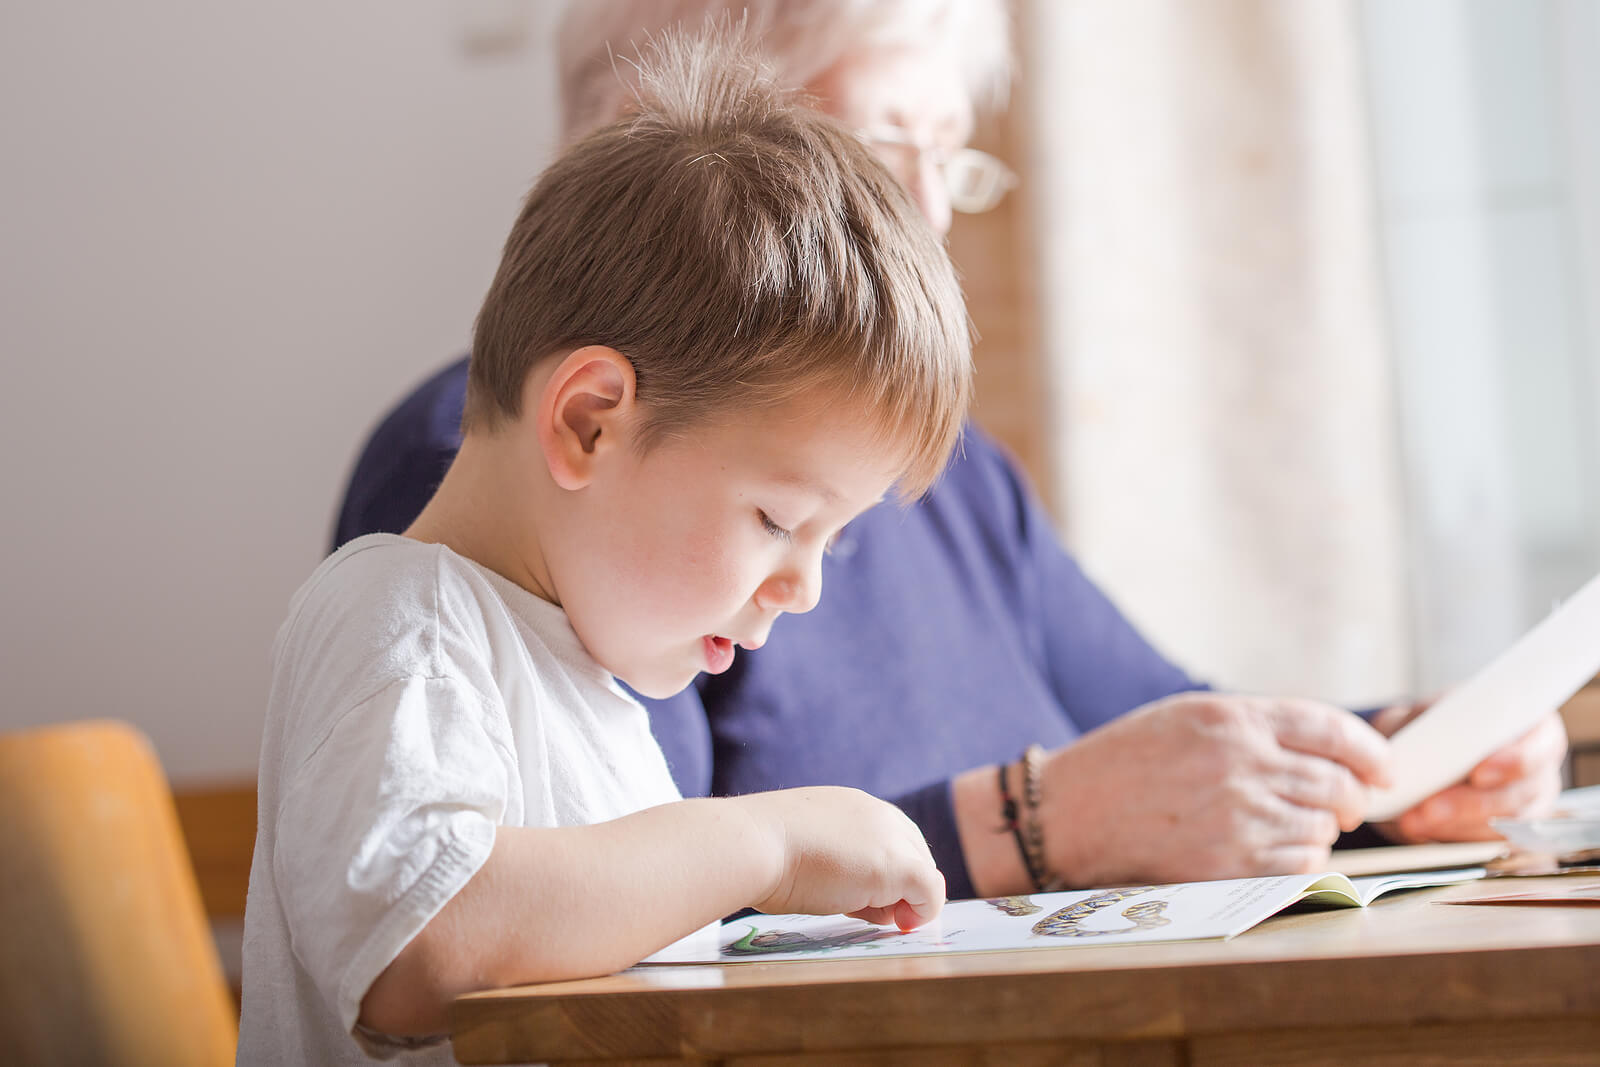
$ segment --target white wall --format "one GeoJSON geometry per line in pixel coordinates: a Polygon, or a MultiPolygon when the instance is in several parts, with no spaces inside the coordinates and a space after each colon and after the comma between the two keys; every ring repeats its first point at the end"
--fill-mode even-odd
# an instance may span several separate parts
{"type": "Polygon", "coordinates": [[[324,553],[334,507],[361,438],[388,404],[428,370],[465,350],[471,322],[521,198],[554,139],[548,36],[555,4],[289,0],[262,6],[174,0],[99,3],[9,5],[0,19],[0,434],[0,675],[0,728],[99,715],[123,716],[147,730],[177,783],[246,777],[254,774],[271,641],[291,594],[324,553]],[[498,50],[469,45],[482,30],[511,32],[498,50]]]}
{"type": "Polygon", "coordinates": [[[1592,0],[1417,0],[1404,4],[1367,0],[1363,7],[1381,225],[1407,471],[1419,689],[1429,692],[1476,669],[1600,568],[1600,436],[1594,429],[1594,385],[1600,385],[1600,267],[1600,164],[1595,70],[1600,59],[1600,4],[1592,0]]]}

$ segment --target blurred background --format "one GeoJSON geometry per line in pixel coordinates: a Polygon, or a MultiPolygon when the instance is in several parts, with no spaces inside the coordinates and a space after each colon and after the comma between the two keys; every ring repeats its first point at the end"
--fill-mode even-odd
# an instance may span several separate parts
{"type": "MultiPolygon", "coordinates": [[[[959,218],[950,241],[980,331],[978,417],[1018,453],[1085,565],[1171,658],[1218,684],[1366,703],[1432,689],[1470,673],[1600,566],[1600,0],[1022,0],[1018,75],[1009,111],[985,122],[977,143],[1009,160],[1024,180],[998,212],[959,218]]],[[[0,338],[7,373],[0,397],[4,702],[0,728],[108,714],[148,731],[179,790],[254,779],[271,641],[292,593],[326,551],[335,506],[361,440],[393,400],[466,347],[472,320],[522,196],[555,146],[550,33],[558,2],[286,1],[266,6],[154,0],[147,3],[8,4],[0,16],[0,338]]]]}

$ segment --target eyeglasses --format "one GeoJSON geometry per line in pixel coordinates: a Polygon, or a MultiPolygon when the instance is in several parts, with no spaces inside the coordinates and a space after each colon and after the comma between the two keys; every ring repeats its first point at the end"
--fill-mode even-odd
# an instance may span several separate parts
{"type": "Polygon", "coordinates": [[[917,139],[903,127],[885,124],[856,131],[859,137],[877,150],[888,166],[899,175],[915,173],[920,169],[923,155],[930,155],[944,182],[953,209],[965,213],[983,213],[996,207],[1007,192],[1018,184],[1018,177],[1003,161],[977,149],[963,148],[950,151],[930,142],[917,139]]]}

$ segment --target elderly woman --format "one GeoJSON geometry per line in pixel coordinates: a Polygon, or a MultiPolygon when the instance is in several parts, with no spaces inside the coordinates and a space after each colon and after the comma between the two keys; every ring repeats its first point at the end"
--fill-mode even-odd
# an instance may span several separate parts
{"type": "MultiPolygon", "coordinates": [[[[1342,829],[1361,841],[1488,838],[1488,817],[1534,809],[1554,796],[1566,742],[1557,717],[1483,762],[1467,778],[1383,827],[1361,827],[1366,788],[1387,775],[1387,742],[1363,718],[1315,701],[1211,694],[1149,646],[1060,546],[1046,514],[1008,458],[979,430],[969,427],[962,451],[935,490],[911,508],[878,507],[848,527],[826,564],[828,597],[808,615],[783,618],[766,647],[742,652],[732,668],[667,701],[647,701],[655,731],[684,795],[724,794],[809,784],[850,784],[895,801],[922,826],[954,896],[1007,894],[1042,887],[1231,877],[1322,868],[1342,829]]],[[[1012,179],[1001,162],[967,149],[976,106],[1001,103],[1009,77],[1008,25],[1003,0],[676,0],[583,0],[566,13],[559,44],[564,131],[572,139],[627,108],[630,44],[667,25],[729,10],[743,18],[781,73],[871,143],[942,235],[956,211],[992,208],[1012,179]]],[[[455,453],[466,373],[464,358],[423,384],[383,421],[360,457],[338,520],[337,543],[372,531],[402,531],[421,510],[455,453]]],[[[1390,733],[1410,709],[1392,709],[1374,721],[1390,733]]]]}

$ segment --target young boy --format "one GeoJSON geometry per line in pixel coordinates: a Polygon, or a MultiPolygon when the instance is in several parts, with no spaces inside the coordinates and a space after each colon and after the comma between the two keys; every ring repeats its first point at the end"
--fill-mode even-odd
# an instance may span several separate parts
{"type": "Polygon", "coordinates": [[[897,809],[851,789],[813,788],[708,800],[679,800],[642,708],[617,682],[663,697],[764,642],[778,614],[810,610],[819,595],[821,555],[842,526],[891,490],[914,496],[935,479],[957,438],[970,387],[967,323],[951,268],[908,197],[849,131],[786,98],[724,32],[696,42],[668,36],[653,47],[636,114],[577,143],[541,176],[513,230],[476,326],[462,449],[437,494],[407,534],[362,537],[328,558],[295,596],[277,642],[260,777],[260,821],[247,910],[240,1062],[346,1063],[414,1048],[422,1059],[450,1062],[440,1038],[451,997],[474,988],[610,973],[734,910],[846,912],[911,928],[940,911],[944,885],[915,826],[897,809]]]}

